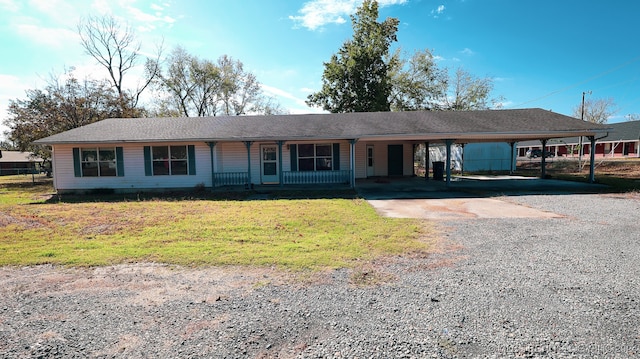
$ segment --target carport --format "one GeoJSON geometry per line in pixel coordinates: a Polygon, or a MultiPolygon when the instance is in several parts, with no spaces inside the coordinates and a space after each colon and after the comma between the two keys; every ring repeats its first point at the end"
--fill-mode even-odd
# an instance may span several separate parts
{"type": "MultiPolygon", "coordinates": [[[[587,137],[593,147],[599,136],[606,136],[610,128],[541,109],[518,109],[512,110],[465,111],[448,111],[389,113],[386,117],[389,122],[395,121],[394,125],[386,125],[385,132],[377,131],[381,124],[372,122],[354,142],[395,141],[423,144],[428,148],[431,144],[445,144],[446,156],[444,170],[446,187],[451,186],[451,147],[455,144],[498,142],[508,143],[511,148],[512,172],[515,161],[517,143],[523,141],[539,140],[544,150],[549,139],[579,136],[587,137]],[[405,126],[401,127],[397,126],[401,119],[405,126]]],[[[592,150],[590,167],[589,182],[594,183],[594,153],[592,150]]],[[[546,157],[544,152],[541,161],[541,171],[540,178],[546,179],[546,157]]],[[[428,150],[426,162],[429,163],[428,150]]]]}

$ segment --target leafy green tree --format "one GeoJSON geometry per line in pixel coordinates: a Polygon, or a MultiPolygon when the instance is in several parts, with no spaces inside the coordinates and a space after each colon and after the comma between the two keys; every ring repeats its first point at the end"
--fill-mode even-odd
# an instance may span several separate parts
{"type": "Polygon", "coordinates": [[[390,102],[392,110],[397,111],[426,110],[443,110],[445,105],[449,81],[447,70],[438,68],[433,55],[428,49],[423,51],[416,51],[408,61],[400,58],[398,50],[391,59],[391,70],[389,74],[392,87],[390,102]]]}
{"type": "Polygon", "coordinates": [[[351,18],[353,30],[353,38],[345,42],[336,54],[332,56],[330,62],[324,63],[323,82],[321,90],[308,96],[307,105],[316,106],[333,113],[348,112],[389,111],[391,107],[390,100],[392,85],[389,80],[389,64],[385,60],[388,56],[391,44],[397,40],[396,33],[398,28],[399,20],[395,18],[388,18],[382,22],[378,22],[378,2],[371,0],[365,0],[362,5],[351,18]]]}
{"type": "MultiPolygon", "coordinates": [[[[26,91],[26,99],[9,100],[8,117],[2,122],[10,129],[5,134],[18,150],[36,154],[45,160],[51,157],[47,149],[32,144],[32,142],[38,139],[78,127],[111,117],[115,117],[122,112],[120,97],[108,82],[103,81],[89,80],[80,81],[68,73],[65,80],[52,79],[44,89],[34,89],[26,91]]],[[[124,109],[131,112],[136,113],[131,109],[124,109]]]]}
{"type": "Polygon", "coordinates": [[[332,112],[402,111],[421,110],[476,110],[499,106],[502,98],[490,99],[490,94],[493,89],[493,79],[476,77],[462,69],[458,69],[452,78],[447,68],[439,68],[431,51],[427,50],[417,51],[408,59],[401,58],[399,49],[390,55],[390,46],[397,40],[396,35],[399,19],[389,18],[382,22],[378,22],[378,3],[373,0],[365,0],[352,18],[353,38],[346,41],[324,66],[321,90],[308,96],[307,104],[332,112]]]}
{"type": "Polygon", "coordinates": [[[442,109],[447,110],[461,111],[464,110],[482,110],[490,108],[492,104],[494,107],[499,106],[501,99],[494,100],[490,100],[489,96],[493,88],[493,83],[492,79],[488,77],[482,78],[476,77],[462,68],[458,68],[453,79],[451,93],[443,98],[444,105],[442,109]]]}

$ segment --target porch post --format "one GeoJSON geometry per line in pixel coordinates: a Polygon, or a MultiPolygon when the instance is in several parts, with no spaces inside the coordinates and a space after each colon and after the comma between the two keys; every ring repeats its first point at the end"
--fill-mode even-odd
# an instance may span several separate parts
{"type": "Polygon", "coordinates": [[[594,183],[595,181],[595,151],[596,141],[595,136],[587,136],[590,141],[590,166],[589,179],[589,183],[594,183]]]}
{"type": "Polygon", "coordinates": [[[424,143],[425,147],[425,180],[428,181],[429,177],[429,142],[427,141],[424,143]]]}
{"type": "Polygon", "coordinates": [[[359,139],[354,139],[350,140],[350,173],[351,171],[350,178],[350,188],[355,188],[355,145],[358,140],[359,139]]]}
{"type": "Polygon", "coordinates": [[[412,144],[412,173],[413,173],[412,177],[414,177],[416,176],[415,167],[415,158],[416,144],[412,144]]]}
{"type": "Polygon", "coordinates": [[[211,172],[212,180],[212,189],[215,188],[215,177],[214,158],[214,150],[217,143],[218,142],[213,141],[211,142],[206,142],[210,149],[211,172]]]}
{"type": "Polygon", "coordinates": [[[247,186],[250,187],[252,183],[251,176],[251,158],[250,151],[251,145],[254,143],[251,141],[246,141],[244,142],[247,149],[247,161],[248,175],[247,173],[248,182],[247,186]]]}
{"type": "Polygon", "coordinates": [[[283,164],[282,155],[282,147],[284,143],[284,141],[280,140],[278,142],[277,140],[278,150],[278,157],[279,179],[280,187],[283,187],[283,169],[282,162],[283,164]]]}
{"type": "Polygon", "coordinates": [[[451,146],[454,140],[448,139],[446,141],[445,139],[446,149],[446,159],[445,163],[446,169],[446,187],[449,188],[451,179],[451,146]]]}
{"type": "Polygon", "coordinates": [[[511,154],[510,171],[510,175],[514,173],[515,169],[515,153],[516,149],[515,146],[516,142],[512,142],[514,141],[510,142],[509,142],[511,149],[511,154]]]}
{"type": "Polygon", "coordinates": [[[465,145],[463,142],[461,145],[462,152],[461,155],[461,176],[465,175],[464,174],[464,149],[465,145]]]}
{"type": "Polygon", "coordinates": [[[546,158],[547,150],[546,152],[547,139],[544,139],[540,140],[542,144],[542,148],[541,165],[541,178],[544,179],[546,178],[546,158]]]}

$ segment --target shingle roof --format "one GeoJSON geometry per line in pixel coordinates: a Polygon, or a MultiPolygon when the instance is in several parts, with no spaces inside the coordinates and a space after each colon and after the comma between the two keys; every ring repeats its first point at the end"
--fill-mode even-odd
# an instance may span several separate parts
{"type": "MultiPolygon", "coordinates": [[[[607,124],[608,129],[607,133],[603,133],[604,137],[598,135],[598,142],[608,142],[631,141],[636,141],[640,140],[640,121],[630,121],[626,122],[607,124]]],[[[563,144],[578,144],[580,141],[579,137],[568,137],[564,138],[559,138],[548,141],[548,145],[563,144]]],[[[518,144],[520,147],[533,146],[540,146],[540,141],[525,141],[518,144]]]]}
{"type": "Polygon", "coordinates": [[[606,127],[581,121],[577,119],[541,109],[518,109],[518,110],[389,112],[258,116],[220,117],[108,119],[38,140],[38,144],[192,141],[238,141],[326,139],[375,139],[438,140],[451,139],[461,142],[500,140],[519,140],[588,135],[602,132],[606,127]]]}
{"type": "Polygon", "coordinates": [[[42,161],[42,159],[38,157],[32,156],[32,154],[27,152],[13,151],[1,150],[2,157],[0,158],[0,162],[35,162],[42,161]]]}

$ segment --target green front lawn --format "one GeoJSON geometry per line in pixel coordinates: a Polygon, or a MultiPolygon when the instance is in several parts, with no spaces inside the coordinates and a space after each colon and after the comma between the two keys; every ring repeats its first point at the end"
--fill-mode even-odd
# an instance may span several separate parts
{"type": "Polygon", "coordinates": [[[294,270],[348,267],[385,256],[427,252],[429,247],[431,231],[424,222],[416,220],[384,218],[379,216],[367,202],[358,198],[252,200],[239,198],[204,196],[197,198],[171,196],[151,197],[86,196],[60,200],[53,193],[50,181],[34,185],[22,176],[0,177],[0,265],[31,265],[48,263],[78,266],[88,266],[135,262],[158,262],[191,266],[210,265],[232,265],[275,266],[294,270]]]}

